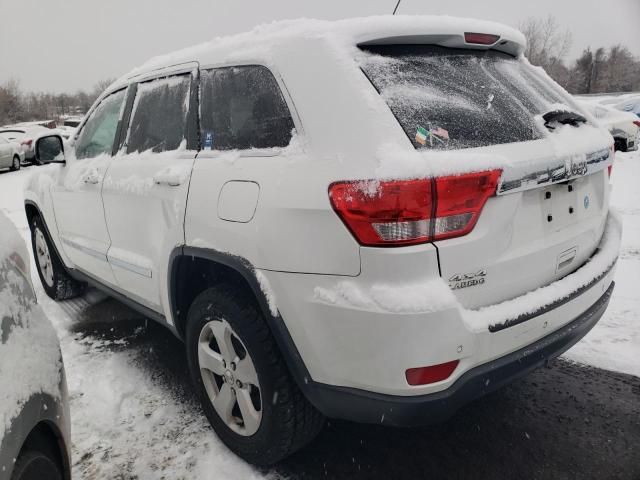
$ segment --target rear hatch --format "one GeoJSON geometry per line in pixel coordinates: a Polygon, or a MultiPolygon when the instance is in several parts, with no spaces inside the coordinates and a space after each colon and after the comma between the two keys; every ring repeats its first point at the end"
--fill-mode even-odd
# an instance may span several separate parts
{"type": "Polygon", "coordinates": [[[608,167],[612,159],[611,140],[607,132],[586,119],[576,120],[582,112],[566,92],[525,61],[498,51],[448,48],[426,45],[379,45],[362,47],[361,68],[386,102],[417,151],[433,163],[453,162],[451,170],[457,172],[497,168],[502,171],[496,194],[488,199],[473,230],[464,236],[434,242],[438,250],[441,273],[465,308],[476,308],[513,298],[550,283],[579,268],[594,252],[601,238],[608,209],[608,167]],[[542,117],[548,112],[569,112],[556,117],[570,121],[560,124],[552,114],[546,126],[542,117]]]}

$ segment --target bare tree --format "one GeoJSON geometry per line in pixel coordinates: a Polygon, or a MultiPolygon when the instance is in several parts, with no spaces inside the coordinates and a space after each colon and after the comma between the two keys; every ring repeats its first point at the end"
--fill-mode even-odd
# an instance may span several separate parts
{"type": "Polygon", "coordinates": [[[23,109],[22,96],[18,80],[14,79],[9,79],[4,85],[0,86],[0,125],[16,122],[22,118],[23,114],[23,109]]]}
{"type": "Polygon", "coordinates": [[[554,16],[550,15],[545,18],[539,18],[531,17],[520,23],[519,28],[525,36],[527,40],[527,46],[525,54],[531,63],[535,65],[542,66],[546,71],[551,71],[559,64],[563,62],[571,47],[572,41],[572,33],[567,29],[562,29],[554,16]]]}

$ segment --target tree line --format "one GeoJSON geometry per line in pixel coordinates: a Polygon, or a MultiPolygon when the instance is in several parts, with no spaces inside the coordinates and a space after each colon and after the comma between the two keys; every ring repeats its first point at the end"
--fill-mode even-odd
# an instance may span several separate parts
{"type": "Polygon", "coordinates": [[[640,61],[625,45],[615,45],[609,48],[588,46],[575,61],[567,63],[565,59],[572,44],[572,36],[570,31],[561,27],[552,15],[545,18],[529,18],[518,26],[527,39],[527,47],[525,54],[532,64],[543,67],[552,78],[571,93],[578,94],[606,93],[640,91],[640,61]]]}
{"type": "MultiPolygon", "coordinates": [[[[543,67],[551,77],[570,92],[576,94],[640,91],[640,59],[634,56],[626,46],[616,45],[609,48],[600,47],[594,49],[587,47],[575,61],[567,63],[565,59],[571,47],[572,36],[570,31],[561,27],[552,15],[545,18],[529,18],[518,26],[527,39],[528,45],[525,54],[532,64],[543,67]]],[[[89,91],[80,90],[73,94],[56,94],[48,92],[22,92],[18,80],[9,80],[0,86],[0,126],[23,121],[52,119],[56,120],[67,115],[82,115],[88,110],[94,101],[113,80],[106,80],[99,82],[89,91]]]]}
{"type": "Polygon", "coordinates": [[[0,126],[24,121],[41,120],[58,120],[67,116],[84,115],[99,95],[112,83],[111,79],[100,81],[89,91],[80,90],[72,94],[63,93],[59,94],[48,92],[23,92],[17,79],[10,79],[0,86],[0,126]]]}

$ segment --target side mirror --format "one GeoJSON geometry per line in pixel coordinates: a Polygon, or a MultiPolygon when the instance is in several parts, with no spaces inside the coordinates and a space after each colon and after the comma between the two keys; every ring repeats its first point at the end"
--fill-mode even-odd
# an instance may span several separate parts
{"type": "Polygon", "coordinates": [[[35,149],[35,156],[37,161],[41,163],[66,163],[62,138],[58,135],[51,135],[39,138],[36,142],[35,149]]]}

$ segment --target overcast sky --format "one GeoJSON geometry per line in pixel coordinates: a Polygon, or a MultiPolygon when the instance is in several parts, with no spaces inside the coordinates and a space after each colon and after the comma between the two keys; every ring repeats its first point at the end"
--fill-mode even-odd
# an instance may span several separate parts
{"type": "MultiPolygon", "coordinates": [[[[0,84],[11,78],[19,79],[24,90],[52,90],[58,92],[72,92],[80,88],[89,89],[99,80],[119,76],[153,56],[205,41],[217,36],[248,30],[254,25],[279,19],[304,17],[333,19],[378,14],[391,13],[396,0],[102,0],[0,0],[0,84]]],[[[515,26],[529,16],[544,17],[552,13],[561,25],[573,31],[573,45],[569,56],[572,60],[587,46],[609,46],[619,43],[626,45],[640,57],[640,0],[539,0],[531,1],[509,0],[402,0],[398,13],[411,14],[446,14],[487,19],[515,26]]]]}

